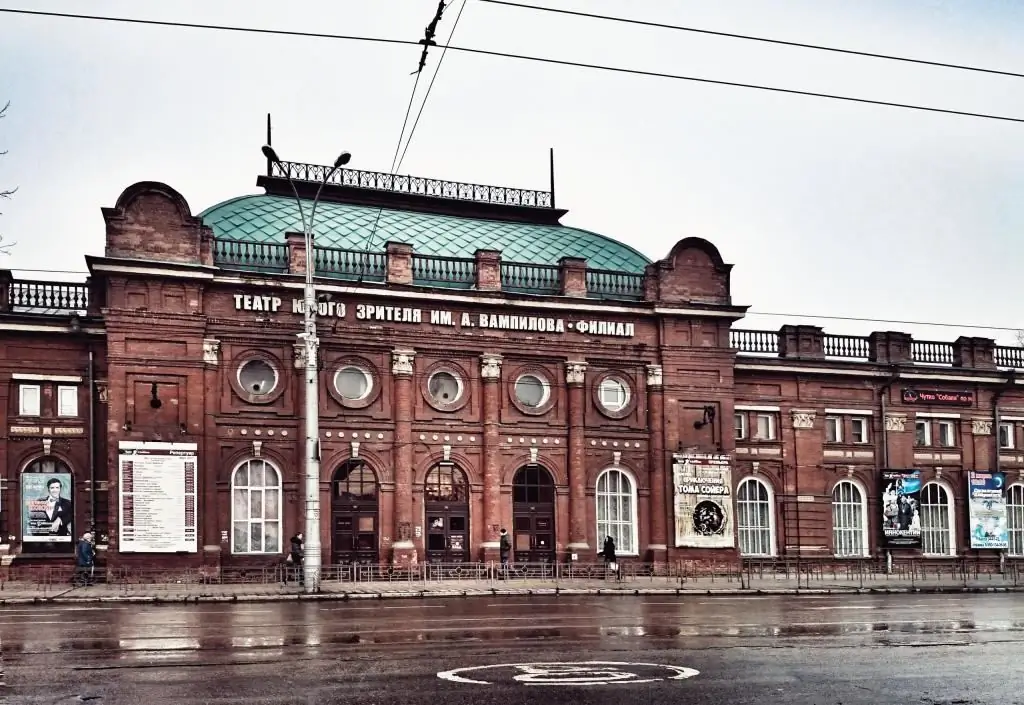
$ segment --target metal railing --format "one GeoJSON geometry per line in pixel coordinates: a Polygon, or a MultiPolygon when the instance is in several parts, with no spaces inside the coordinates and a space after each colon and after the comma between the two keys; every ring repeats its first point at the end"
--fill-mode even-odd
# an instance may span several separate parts
{"type": "Polygon", "coordinates": [[[413,254],[411,260],[413,284],[427,286],[435,286],[464,289],[473,288],[476,284],[476,259],[442,256],[413,254]]]}
{"type": "Polygon", "coordinates": [[[89,302],[89,288],[87,283],[69,283],[28,280],[15,280],[8,285],[8,300],[12,311],[31,313],[61,313],[86,312],[89,302]]]}
{"type": "Polygon", "coordinates": [[[558,265],[554,265],[508,262],[501,262],[500,269],[501,290],[518,293],[530,293],[550,295],[558,295],[561,291],[561,269],[558,265]]]}
{"type": "Polygon", "coordinates": [[[263,243],[228,239],[216,239],[213,246],[214,264],[218,266],[246,271],[270,271],[276,273],[288,273],[290,266],[290,259],[287,245],[282,243],[263,243]]]}

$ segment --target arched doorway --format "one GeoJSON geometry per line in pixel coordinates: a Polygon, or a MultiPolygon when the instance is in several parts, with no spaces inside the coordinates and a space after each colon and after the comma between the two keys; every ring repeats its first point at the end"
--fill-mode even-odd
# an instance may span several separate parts
{"type": "Polygon", "coordinates": [[[26,466],[21,476],[20,488],[22,517],[20,531],[25,553],[70,553],[74,551],[76,538],[84,532],[86,527],[76,527],[75,522],[75,497],[72,472],[68,466],[58,458],[46,456],[34,460],[26,466]]]}
{"type": "Polygon", "coordinates": [[[540,465],[530,464],[519,469],[513,479],[513,542],[514,558],[515,562],[546,563],[555,561],[555,486],[550,473],[540,465]]]}
{"type": "Polygon", "coordinates": [[[429,471],[426,478],[424,490],[426,521],[426,561],[434,563],[453,563],[469,561],[469,493],[465,474],[451,462],[442,462],[429,471]]]}
{"type": "Polygon", "coordinates": [[[344,462],[335,472],[332,482],[332,502],[331,506],[332,532],[332,562],[336,564],[370,564],[378,562],[378,529],[379,525],[378,508],[378,482],[373,472],[361,459],[351,459],[344,462]]]}

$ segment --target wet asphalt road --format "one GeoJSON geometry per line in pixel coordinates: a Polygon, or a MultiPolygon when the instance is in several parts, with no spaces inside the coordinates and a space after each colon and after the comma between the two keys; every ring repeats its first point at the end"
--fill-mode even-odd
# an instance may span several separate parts
{"type": "Polygon", "coordinates": [[[777,597],[559,597],[250,604],[25,606],[0,608],[7,702],[34,705],[91,702],[100,705],[228,704],[263,705],[353,703],[361,705],[479,703],[558,703],[743,704],[747,703],[1012,705],[1024,703],[1024,594],[948,596],[932,595],[777,597]],[[444,675],[450,669],[502,665],[444,675]],[[612,664],[572,665],[595,660],[612,664]]]}

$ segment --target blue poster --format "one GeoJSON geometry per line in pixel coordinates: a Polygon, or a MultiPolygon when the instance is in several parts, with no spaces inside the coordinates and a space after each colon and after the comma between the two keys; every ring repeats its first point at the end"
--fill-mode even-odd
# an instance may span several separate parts
{"type": "Polygon", "coordinates": [[[72,497],[72,477],[70,473],[55,472],[51,473],[39,473],[25,472],[21,477],[22,513],[22,538],[24,542],[44,542],[71,543],[73,536],[73,525],[74,511],[72,497]]]}
{"type": "Polygon", "coordinates": [[[1000,473],[968,471],[968,494],[970,545],[972,549],[1005,549],[1009,547],[1006,502],[1004,494],[1004,476],[1000,473]]]}

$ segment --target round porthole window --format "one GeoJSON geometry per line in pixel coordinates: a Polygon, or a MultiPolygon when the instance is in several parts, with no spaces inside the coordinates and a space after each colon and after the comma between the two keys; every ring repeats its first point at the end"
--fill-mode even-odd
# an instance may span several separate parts
{"type": "Polygon", "coordinates": [[[542,406],[547,402],[550,395],[550,386],[546,381],[536,374],[524,374],[518,378],[515,384],[515,395],[519,402],[525,406],[534,409],[542,406]]]}
{"type": "Polygon", "coordinates": [[[252,359],[240,366],[238,373],[238,381],[240,386],[246,393],[258,396],[264,396],[273,392],[278,382],[278,373],[269,363],[260,359],[252,359]]]}
{"type": "Polygon", "coordinates": [[[599,388],[599,397],[602,407],[606,410],[613,413],[621,411],[629,404],[630,398],[630,390],[628,385],[621,379],[614,377],[608,377],[601,382],[599,388]]]}
{"type": "Polygon", "coordinates": [[[336,372],[334,380],[335,389],[342,398],[349,401],[360,401],[366,399],[373,389],[373,378],[365,369],[352,365],[345,365],[336,372]]]}
{"type": "Polygon", "coordinates": [[[428,393],[435,404],[442,405],[448,405],[453,404],[459,400],[462,394],[462,381],[454,374],[447,371],[440,371],[433,374],[428,381],[428,393]]]}

